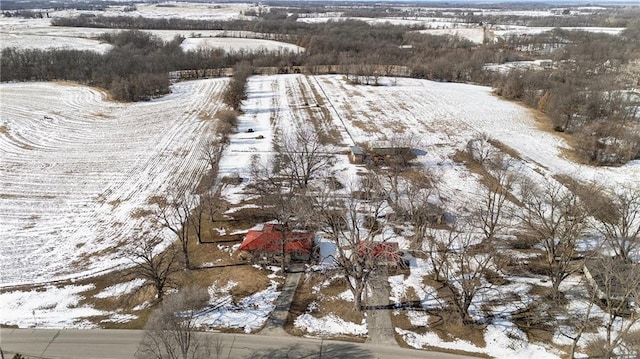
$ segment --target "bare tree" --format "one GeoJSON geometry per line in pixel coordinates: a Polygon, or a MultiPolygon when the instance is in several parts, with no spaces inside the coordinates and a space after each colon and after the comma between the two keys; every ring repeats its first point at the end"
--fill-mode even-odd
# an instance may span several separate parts
{"type": "Polygon", "coordinates": [[[207,217],[205,215],[207,212],[207,208],[205,208],[209,203],[206,202],[210,199],[206,197],[213,197],[209,193],[208,189],[204,194],[197,197],[194,196],[193,203],[193,208],[187,217],[187,223],[184,225],[188,225],[192,227],[194,231],[199,244],[202,244],[203,240],[204,232],[204,222],[207,217]]]}
{"type": "Polygon", "coordinates": [[[571,359],[575,358],[575,354],[578,349],[579,342],[583,337],[584,333],[593,325],[592,319],[593,308],[597,298],[595,290],[590,290],[583,294],[584,290],[583,286],[574,286],[574,293],[579,295],[572,300],[580,300],[586,302],[586,309],[582,306],[574,306],[566,309],[566,329],[560,329],[559,333],[571,340],[571,346],[569,350],[569,356],[571,359]]]}
{"type": "Polygon", "coordinates": [[[445,229],[431,229],[424,248],[433,267],[435,280],[440,282],[447,288],[450,293],[449,301],[464,323],[473,323],[474,321],[469,310],[473,300],[479,292],[492,286],[485,278],[490,271],[499,272],[499,264],[495,260],[495,248],[491,238],[486,238],[481,234],[474,231],[474,227],[470,225],[471,218],[466,218],[463,222],[456,221],[445,229]]]}
{"type": "Polygon", "coordinates": [[[164,249],[159,248],[163,241],[161,237],[145,233],[137,240],[129,245],[123,255],[136,265],[133,268],[133,274],[137,277],[143,278],[146,282],[145,285],[150,285],[155,289],[156,297],[160,303],[163,299],[164,293],[167,288],[172,288],[176,286],[175,275],[181,271],[180,252],[178,248],[173,244],[164,249]]]}
{"type": "Polygon", "coordinates": [[[439,181],[439,177],[432,172],[422,171],[412,171],[401,177],[399,181],[400,192],[403,194],[399,199],[397,204],[396,213],[399,218],[409,221],[413,227],[414,237],[412,243],[412,248],[419,251],[423,249],[423,243],[429,234],[430,228],[433,224],[439,220],[442,212],[434,202],[439,199],[436,185],[439,181]]]}
{"type": "Polygon", "coordinates": [[[286,133],[282,138],[278,148],[283,174],[293,180],[296,186],[303,190],[306,190],[311,180],[317,173],[330,167],[332,160],[332,156],[326,153],[325,147],[322,143],[319,133],[311,126],[298,127],[291,133],[286,133]]]}
{"type": "Polygon", "coordinates": [[[196,198],[185,194],[177,194],[168,196],[164,198],[157,197],[153,199],[153,203],[157,206],[155,213],[157,221],[164,227],[168,229],[176,235],[181,247],[184,260],[185,269],[191,269],[189,253],[190,235],[190,229],[192,226],[189,219],[191,213],[191,209],[198,205],[196,198]]]}
{"type": "Polygon", "coordinates": [[[368,283],[375,270],[379,267],[379,263],[387,253],[381,249],[386,241],[378,220],[384,213],[387,206],[386,196],[379,179],[372,175],[368,175],[358,188],[366,188],[367,191],[352,190],[349,198],[321,203],[317,203],[317,207],[319,218],[322,222],[322,228],[336,245],[335,265],[345,277],[349,288],[355,298],[354,309],[360,312],[363,308],[363,294],[368,283]]]}
{"type": "Polygon", "coordinates": [[[245,61],[234,66],[233,71],[233,75],[231,79],[228,83],[222,96],[223,102],[233,109],[233,110],[240,111],[242,101],[246,98],[246,85],[248,78],[253,72],[252,66],[245,61]]]}
{"type": "MultiPolygon", "coordinates": [[[[214,224],[218,220],[218,216],[221,210],[219,202],[217,199],[219,193],[211,191],[206,191],[200,196],[201,200],[201,206],[203,209],[203,217],[201,221],[209,222],[209,233],[210,237],[212,234],[211,230],[212,230],[214,224]]],[[[204,237],[204,233],[200,235],[204,237]]]]}
{"type": "Polygon", "coordinates": [[[491,139],[489,134],[485,132],[481,134],[467,143],[467,150],[473,159],[479,163],[484,164],[488,160],[494,157],[497,152],[495,148],[491,145],[490,141],[491,139]]]}
{"type": "Polygon", "coordinates": [[[552,296],[556,299],[559,295],[559,287],[562,281],[579,269],[572,262],[577,253],[577,245],[585,230],[586,224],[587,211],[583,203],[575,193],[558,183],[547,183],[543,188],[531,182],[525,182],[521,185],[523,210],[519,216],[523,225],[540,243],[545,252],[544,259],[546,271],[552,284],[552,296]]]}
{"type": "Polygon", "coordinates": [[[210,167],[212,174],[217,174],[218,163],[222,153],[223,145],[221,142],[221,140],[216,138],[217,139],[211,139],[206,142],[202,148],[201,152],[202,154],[202,158],[206,160],[210,167]]]}
{"type": "Polygon", "coordinates": [[[613,207],[614,213],[610,213],[606,216],[599,216],[599,229],[609,247],[621,258],[625,261],[631,261],[632,254],[637,251],[640,246],[640,189],[629,186],[617,191],[613,199],[613,207]]]}
{"type": "Polygon", "coordinates": [[[447,279],[446,284],[451,291],[452,295],[452,301],[464,324],[474,322],[469,310],[473,300],[480,291],[491,287],[491,284],[486,280],[485,276],[489,270],[495,269],[494,256],[495,252],[491,242],[487,240],[479,240],[472,235],[473,234],[468,232],[458,236],[454,242],[455,248],[449,252],[447,259],[444,263],[444,272],[447,279]]]}
{"type": "Polygon", "coordinates": [[[638,298],[640,298],[640,265],[627,263],[617,258],[611,257],[603,257],[598,259],[594,259],[591,267],[596,303],[601,306],[606,315],[604,324],[605,332],[605,337],[596,339],[597,345],[591,347],[591,351],[596,350],[592,355],[605,358],[614,358],[619,354],[628,355],[632,357],[640,355],[634,335],[633,327],[640,321],[640,312],[637,307],[638,298]]]}
{"type": "Polygon", "coordinates": [[[277,161],[270,161],[266,165],[261,163],[259,157],[252,158],[251,173],[253,180],[252,188],[260,195],[263,206],[263,211],[271,215],[277,222],[280,227],[281,238],[280,245],[280,263],[283,273],[285,272],[288,264],[287,257],[287,243],[289,235],[293,229],[300,225],[304,225],[305,214],[308,214],[308,198],[304,196],[302,191],[296,184],[295,176],[282,176],[278,171],[279,166],[277,161]]]}
{"type": "Polygon", "coordinates": [[[427,256],[433,269],[434,280],[440,282],[446,281],[448,277],[447,268],[447,262],[450,258],[450,254],[456,247],[456,243],[460,241],[459,238],[462,234],[462,233],[452,228],[446,229],[437,229],[430,227],[426,227],[427,231],[424,236],[425,240],[423,246],[422,244],[421,249],[427,256]]]}
{"type": "Polygon", "coordinates": [[[394,207],[397,207],[400,196],[400,184],[402,176],[410,169],[411,161],[416,157],[414,150],[419,144],[419,138],[410,134],[404,134],[402,135],[396,135],[390,138],[389,143],[390,149],[392,153],[384,156],[380,162],[381,166],[377,169],[380,174],[384,173],[389,181],[391,196],[390,198],[394,207]]]}
{"type": "Polygon", "coordinates": [[[492,240],[502,229],[504,225],[507,200],[513,188],[515,180],[515,176],[511,174],[512,166],[511,161],[501,154],[496,154],[485,161],[484,166],[489,176],[487,183],[482,193],[482,200],[478,202],[473,211],[474,225],[481,229],[486,240],[492,240]]]}
{"type": "MultiPolygon", "coordinates": [[[[198,326],[198,317],[202,310],[209,304],[209,293],[205,288],[195,287],[185,287],[178,292],[167,297],[160,307],[153,312],[147,322],[143,339],[135,355],[139,359],[205,359],[212,358],[212,347],[203,335],[196,333],[198,326]]],[[[220,354],[218,349],[215,354],[220,354]]]]}

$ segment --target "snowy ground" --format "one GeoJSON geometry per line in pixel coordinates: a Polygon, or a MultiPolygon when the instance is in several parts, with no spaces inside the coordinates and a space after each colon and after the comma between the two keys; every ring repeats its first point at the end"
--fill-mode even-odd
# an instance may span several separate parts
{"type": "MultiPolygon", "coordinates": [[[[238,133],[232,137],[221,161],[221,176],[237,174],[246,179],[243,184],[223,189],[223,197],[233,203],[239,203],[243,197],[241,193],[249,173],[248,163],[252,154],[262,155],[263,159],[271,154],[275,133],[291,126],[305,123],[314,117],[304,110],[311,92],[321,94],[319,101],[331,116],[324,125],[337,130],[342,148],[355,144],[364,146],[373,141],[390,139],[399,134],[412,134],[420,139],[418,147],[425,152],[416,159],[426,167],[441,174],[443,195],[447,198],[446,206],[455,211],[473,202],[481,187],[476,176],[471,174],[464,166],[450,160],[456,151],[464,149],[468,141],[485,133],[514,149],[522,159],[516,162],[524,175],[547,179],[553,174],[564,174],[586,181],[595,181],[612,189],[621,184],[640,184],[636,175],[639,162],[616,168],[602,168],[575,164],[561,155],[561,149],[568,146],[561,138],[541,130],[527,109],[515,103],[503,101],[492,95],[490,88],[461,84],[441,83],[410,79],[386,79],[383,86],[353,86],[338,75],[316,76],[287,75],[252,77],[249,82],[248,98],[243,104],[246,114],[240,117],[238,133]],[[249,127],[255,130],[250,134],[246,132],[249,127]]],[[[479,352],[498,357],[556,357],[560,354],[549,347],[527,342],[526,335],[513,324],[509,316],[497,314],[484,335],[487,347],[480,347],[462,340],[444,342],[432,333],[422,334],[396,329],[408,344],[416,347],[431,346],[479,352]]],[[[366,335],[364,323],[348,323],[335,316],[315,317],[308,312],[295,319],[295,326],[313,335],[366,335]]],[[[434,299],[435,291],[422,283],[422,279],[429,271],[429,264],[419,259],[413,262],[411,274],[407,279],[390,277],[393,298],[400,298],[410,287],[421,299],[425,308],[436,308],[442,304],[434,299]]],[[[521,296],[519,304],[526,302],[530,279],[512,278],[513,282],[483,294],[475,304],[477,308],[503,294],[517,293],[521,296]]],[[[336,154],[336,164],[333,169],[342,184],[349,184],[361,169],[347,161],[345,155],[336,154]]],[[[428,320],[420,312],[411,313],[411,321],[420,326],[428,320]]],[[[322,242],[321,251],[324,257],[332,253],[331,243],[322,242]]],[[[510,313],[514,307],[495,307],[494,313],[510,313]]],[[[402,248],[406,247],[404,238],[396,238],[402,248]]],[[[544,285],[537,279],[535,285],[544,285]]],[[[314,312],[313,303],[308,310],[314,312]]]]}
{"type": "Polygon", "coordinates": [[[154,101],[131,104],[124,104],[105,101],[103,93],[81,86],[47,83],[0,84],[2,103],[0,110],[0,149],[3,155],[0,161],[0,232],[6,233],[0,244],[3,260],[0,264],[0,286],[28,283],[38,283],[90,274],[116,267],[127,261],[119,257],[118,247],[149,227],[149,220],[135,212],[148,207],[147,201],[151,197],[195,186],[207,165],[199,153],[214,121],[202,120],[203,116],[212,116],[221,105],[216,99],[226,80],[219,79],[175,84],[170,95],[154,101]]]}
{"type": "MultiPolygon", "coordinates": [[[[4,284],[42,281],[106,269],[119,263],[108,250],[144,226],[143,221],[130,215],[135,209],[143,207],[147,198],[176,185],[193,184],[204,164],[198,161],[197,146],[209,123],[198,118],[205,113],[212,114],[218,106],[215,97],[222,87],[223,79],[179,83],[172,94],[158,101],[128,105],[105,102],[100,93],[84,87],[48,84],[13,84],[0,86],[3,100],[0,147],[7,154],[0,163],[2,182],[0,205],[2,232],[16,234],[2,242],[3,257],[11,259],[1,267],[4,284]],[[77,265],[72,270],[64,271],[71,264],[77,265]]],[[[365,146],[375,140],[389,140],[400,134],[416,136],[421,154],[415,161],[441,175],[444,205],[453,211],[463,208],[481,192],[478,178],[450,157],[466,147],[468,141],[485,133],[517,151],[524,174],[543,177],[563,173],[586,181],[593,180],[611,188],[624,184],[640,184],[637,174],[640,163],[636,162],[615,169],[579,165],[562,156],[561,149],[568,145],[556,135],[540,130],[528,110],[515,103],[500,100],[486,87],[408,79],[382,79],[383,86],[353,86],[338,75],[316,76],[284,75],[251,77],[236,133],[232,135],[220,162],[219,177],[240,176],[242,184],[222,186],[222,197],[231,203],[241,203],[245,196],[244,189],[250,178],[251,155],[269,158],[280,132],[320,119],[321,126],[335,134],[335,175],[344,184],[350,184],[363,169],[350,163],[342,152],[353,143],[365,146]]],[[[556,352],[527,341],[507,316],[495,318],[484,335],[488,346],[481,348],[464,341],[444,342],[435,336],[396,329],[409,345],[451,347],[502,357],[556,356],[556,352]]],[[[275,285],[238,303],[225,302],[208,316],[203,325],[240,327],[249,332],[261,326],[278,294],[275,285]]],[[[2,311],[17,311],[10,323],[44,323],[42,318],[33,319],[28,311],[44,308],[66,318],[60,326],[83,326],[82,313],[72,313],[68,309],[94,310],[33,299],[30,292],[7,292],[0,296],[0,303],[23,303],[21,312],[16,305],[1,307],[2,311]]],[[[341,318],[329,315],[318,319],[308,314],[298,317],[295,325],[317,335],[366,335],[366,323],[343,323],[341,318]]],[[[430,299],[432,290],[420,281],[429,268],[425,261],[414,260],[409,278],[390,278],[392,300],[398,301],[410,286],[421,298],[424,307],[440,305],[430,299]]],[[[532,284],[516,278],[497,292],[482,294],[476,306],[494,298],[498,292],[526,294],[532,284]]],[[[105,289],[101,295],[107,296],[133,289],[137,282],[105,289]]],[[[423,326],[428,318],[417,312],[410,315],[411,322],[423,326]]],[[[72,299],[87,288],[68,289],[72,299]]],[[[323,256],[331,252],[331,244],[323,243],[323,256]]],[[[223,290],[215,289],[217,300],[226,298],[223,290]]],[[[112,320],[128,320],[116,312],[112,320]]],[[[397,237],[402,249],[406,247],[405,239],[397,237]]]]}
{"type": "MultiPolygon", "coordinates": [[[[65,27],[51,26],[51,19],[61,17],[71,17],[89,14],[100,16],[125,16],[155,18],[180,18],[196,20],[227,20],[244,18],[240,13],[256,7],[250,4],[206,4],[173,2],[162,5],[156,4],[136,4],[137,11],[123,11],[124,6],[109,7],[102,11],[88,11],[70,10],[52,11],[46,12],[51,18],[29,19],[0,16],[0,49],[12,47],[44,50],[49,49],[69,49],[95,51],[103,54],[111,49],[111,45],[95,40],[96,36],[106,32],[116,32],[122,30],[112,29],[65,27]]],[[[304,51],[300,47],[290,44],[271,40],[227,38],[214,38],[221,35],[225,31],[219,30],[142,30],[151,33],[168,42],[178,35],[186,39],[183,47],[186,51],[204,48],[221,48],[227,51],[279,50],[304,51]]]]}
{"type": "Polygon", "coordinates": [[[211,329],[222,328],[227,328],[242,329],[246,334],[261,328],[267,320],[269,313],[275,309],[275,301],[280,293],[277,289],[278,283],[272,280],[270,285],[267,289],[253,294],[243,299],[237,303],[233,302],[231,296],[227,293],[238,283],[230,282],[218,289],[215,285],[209,288],[211,308],[200,313],[197,318],[196,325],[211,329]]]}
{"type": "MultiPolygon", "coordinates": [[[[43,49],[54,48],[88,50],[103,53],[109,50],[111,46],[92,39],[100,33],[119,31],[111,29],[51,27],[49,18],[37,19],[10,18],[0,15],[0,49],[8,47],[43,49]]],[[[266,9],[263,5],[243,4],[216,4],[172,2],[163,4],[136,4],[136,11],[124,11],[125,6],[116,6],[108,7],[103,11],[88,11],[72,10],[50,11],[46,13],[52,18],[77,16],[90,14],[100,16],[124,16],[156,18],[180,18],[202,20],[217,20],[248,19],[241,14],[248,10],[266,9]]],[[[366,22],[373,25],[389,23],[394,25],[415,26],[423,26],[428,29],[419,32],[435,35],[455,35],[469,40],[475,43],[483,43],[485,31],[475,23],[470,23],[456,17],[392,17],[384,18],[344,17],[341,12],[317,14],[301,14],[298,22],[319,23],[352,19],[366,22]]],[[[257,39],[217,38],[223,31],[219,30],[204,31],[154,30],[145,30],[168,41],[178,34],[188,39],[182,47],[186,50],[205,48],[222,48],[228,51],[261,49],[274,50],[286,49],[294,51],[302,51],[301,47],[281,42],[257,39]]],[[[551,31],[553,27],[532,27],[495,24],[487,31],[490,37],[509,37],[527,34],[531,35],[551,31]]],[[[556,9],[529,11],[512,11],[484,9],[467,9],[463,10],[487,15],[552,16],[560,10],[556,9]]],[[[604,33],[615,35],[620,33],[625,28],[583,27],[568,27],[562,29],[604,33]]],[[[572,9],[572,14],[584,14],[594,12],[597,8],[572,9]]],[[[423,8],[424,12],[430,10],[442,12],[444,9],[433,9],[423,8]]],[[[450,11],[443,11],[445,15],[459,16],[450,11]]]]}
{"type": "Polygon", "coordinates": [[[291,44],[271,40],[239,38],[188,38],[182,43],[181,47],[186,51],[195,51],[201,49],[221,48],[227,52],[249,51],[258,51],[262,50],[271,51],[282,51],[286,50],[294,52],[299,52],[304,51],[304,48],[291,44]]]}

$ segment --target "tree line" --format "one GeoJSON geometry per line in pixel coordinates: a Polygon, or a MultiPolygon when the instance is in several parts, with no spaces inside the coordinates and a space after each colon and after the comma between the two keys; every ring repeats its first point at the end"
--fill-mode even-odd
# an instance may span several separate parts
{"type": "Polygon", "coordinates": [[[640,78],[640,67],[633,62],[640,56],[640,22],[635,22],[619,36],[600,34],[589,34],[584,32],[555,30],[550,34],[532,39],[541,48],[561,43],[561,48],[551,54],[555,67],[545,70],[516,70],[500,76],[493,82],[497,94],[509,99],[522,101],[530,107],[538,109],[549,117],[556,131],[573,134],[578,152],[585,161],[600,164],[619,164],[640,157],[640,131],[638,123],[640,112],[640,97],[624,89],[630,86],[636,86],[640,78]]]}
{"type": "Polygon", "coordinates": [[[387,24],[371,25],[361,21],[349,20],[315,24],[302,23],[278,9],[261,12],[256,20],[211,21],[163,18],[85,16],[53,19],[54,25],[144,29],[221,29],[275,34],[274,38],[293,43],[307,49],[302,53],[284,51],[272,52],[266,51],[225,53],[220,50],[181,51],[180,44],[183,39],[178,37],[166,44],[151,35],[134,31],[101,36],[102,40],[112,43],[115,47],[104,55],[74,50],[26,50],[4,49],[0,60],[2,81],[62,79],[76,81],[106,88],[116,100],[135,101],[167,93],[169,89],[168,71],[230,68],[243,61],[255,67],[277,67],[304,66],[310,73],[343,71],[353,82],[378,85],[377,77],[390,74],[392,66],[403,66],[407,76],[440,81],[470,82],[494,86],[497,94],[508,99],[519,100],[549,116],[556,130],[572,134],[580,155],[585,161],[602,164],[624,163],[640,156],[639,136],[636,123],[637,105],[633,104],[634,99],[619,91],[624,88],[626,72],[633,78],[638,71],[629,65],[640,56],[640,23],[618,15],[612,17],[627,20],[628,26],[621,36],[557,30],[544,34],[500,39],[479,45],[455,36],[434,36],[413,31],[412,27],[387,24]],[[487,72],[484,67],[487,63],[501,63],[550,57],[554,67],[543,71],[521,70],[504,74],[487,72]]]}
{"type": "Polygon", "coordinates": [[[123,101],[139,101],[169,93],[169,72],[174,70],[227,68],[243,61],[247,61],[261,65],[266,63],[280,65],[295,64],[296,54],[285,51],[275,52],[262,51],[255,53],[246,52],[228,53],[218,49],[207,49],[185,52],[180,46],[184,38],[176,37],[168,43],[146,32],[132,30],[109,34],[103,34],[100,39],[113,45],[113,48],[103,55],[90,51],[56,49],[48,50],[6,48],[2,50],[0,62],[0,81],[37,81],[68,80],[103,88],[108,91],[114,100],[123,101]]]}

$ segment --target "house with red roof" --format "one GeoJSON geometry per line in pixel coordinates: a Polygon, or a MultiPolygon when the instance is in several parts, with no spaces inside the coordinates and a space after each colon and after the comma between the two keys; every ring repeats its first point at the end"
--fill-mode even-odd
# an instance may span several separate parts
{"type": "Polygon", "coordinates": [[[375,260],[379,266],[396,267],[402,267],[407,265],[403,257],[403,252],[400,250],[397,242],[361,241],[358,246],[359,250],[359,255],[362,257],[369,257],[375,260]]]}
{"type": "MultiPolygon", "coordinates": [[[[261,230],[249,230],[239,248],[241,252],[241,257],[250,258],[254,263],[269,264],[274,264],[279,263],[282,255],[282,249],[283,233],[280,225],[272,223],[266,223],[261,230]]],[[[287,231],[285,237],[285,253],[287,262],[296,261],[310,261],[313,250],[313,233],[305,231],[287,231]]]]}

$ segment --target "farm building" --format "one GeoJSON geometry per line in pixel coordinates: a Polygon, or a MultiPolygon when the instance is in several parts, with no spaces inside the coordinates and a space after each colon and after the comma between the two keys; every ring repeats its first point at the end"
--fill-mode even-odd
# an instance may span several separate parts
{"type": "Polygon", "coordinates": [[[361,257],[369,256],[375,260],[379,266],[384,266],[393,268],[398,267],[402,267],[405,263],[397,242],[386,242],[364,241],[359,243],[359,252],[361,257]]]}
{"type": "Polygon", "coordinates": [[[402,155],[408,152],[412,152],[410,148],[405,146],[399,145],[394,144],[389,141],[373,141],[370,145],[372,152],[378,155],[385,156],[397,156],[402,155]]]}
{"type": "MultiPolygon", "coordinates": [[[[272,223],[266,223],[261,230],[249,230],[238,250],[241,251],[241,257],[250,258],[252,262],[263,264],[275,264],[279,263],[282,253],[282,245],[283,233],[280,225],[272,223]]],[[[285,246],[286,262],[306,262],[310,260],[313,252],[313,233],[302,231],[292,231],[286,233],[285,246]]]]}
{"type": "Polygon", "coordinates": [[[363,150],[358,146],[351,146],[350,148],[349,157],[350,161],[355,164],[360,164],[364,163],[364,157],[365,155],[363,150]]]}
{"type": "Polygon", "coordinates": [[[618,258],[614,258],[609,261],[598,260],[598,259],[587,260],[584,265],[583,270],[585,276],[596,292],[599,299],[606,300],[627,301],[629,306],[633,302],[637,302],[638,298],[634,298],[640,291],[640,286],[637,280],[638,267],[640,264],[634,263],[628,263],[618,258]]]}
{"type": "Polygon", "coordinates": [[[392,162],[396,163],[407,164],[416,157],[416,155],[413,149],[407,146],[394,144],[389,141],[375,141],[370,144],[370,152],[374,163],[387,163],[392,162]]]}

